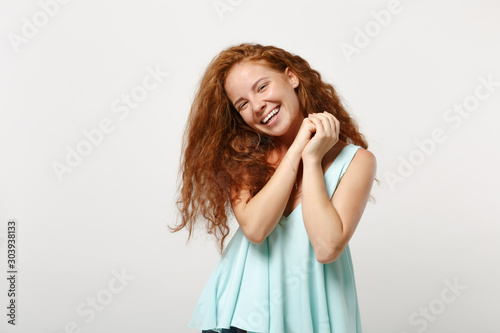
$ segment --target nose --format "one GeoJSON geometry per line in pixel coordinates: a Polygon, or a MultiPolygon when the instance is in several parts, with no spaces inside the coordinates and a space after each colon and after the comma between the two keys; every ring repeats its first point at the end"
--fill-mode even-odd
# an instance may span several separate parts
{"type": "Polygon", "coordinates": [[[259,99],[255,99],[253,104],[254,106],[254,113],[263,112],[265,108],[265,102],[263,100],[259,99]]]}

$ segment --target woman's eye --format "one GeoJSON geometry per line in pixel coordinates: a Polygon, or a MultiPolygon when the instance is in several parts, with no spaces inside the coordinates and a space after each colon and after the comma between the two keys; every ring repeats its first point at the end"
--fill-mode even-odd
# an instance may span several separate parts
{"type": "Polygon", "coordinates": [[[260,86],[259,90],[261,90],[267,86],[267,84],[263,84],[265,85],[260,86]]]}
{"type": "Polygon", "coordinates": [[[242,110],[247,103],[245,102],[246,103],[242,103],[239,108],[240,112],[242,110]]]}

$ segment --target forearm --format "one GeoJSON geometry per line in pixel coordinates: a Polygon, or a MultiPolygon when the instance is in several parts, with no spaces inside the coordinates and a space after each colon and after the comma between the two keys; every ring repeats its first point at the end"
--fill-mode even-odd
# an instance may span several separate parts
{"type": "Polygon", "coordinates": [[[302,191],[302,211],[305,228],[319,262],[324,261],[331,257],[337,248],[342,247],[341,242],[343,235],[343,227],[341,219],[338,213],[332,204],[328,195],[325,184],[323,170],[320,161],[304,161],[304,167],[302,191]]]}
{"type": "Polygon", "coordinates": [[[290,196],[291,191],[296,179],[297,171],[301,158],[300,151],[292,146],[283,158],[272,176],[268,182],[249,202],[245,204],[240,201],[239,205],[233,206],[235,215],[242,230],[249,240],[255,243],[260,243],[272,232],[278,223],[282,216],[290,196]]]}

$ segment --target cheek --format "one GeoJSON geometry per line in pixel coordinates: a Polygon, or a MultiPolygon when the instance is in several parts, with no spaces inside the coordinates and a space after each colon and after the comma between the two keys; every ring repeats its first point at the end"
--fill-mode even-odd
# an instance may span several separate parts
{"type": "Polygon", "coordinates": [[[298,98],[298,97],[294,91],[291,91],[291,92],[287,94],[287,100],[290,106],[293,110],[294,111],[298,111],[300,108],[300,104],[298,98]]]}
{"type": "Polygon", "coordinates": [[[289,104],[293,104],[294,105],[296,104],[297,96],[294,90],[290,88],[286,87],[283,87],[280,91],[277,90],[273,93],[278,94],[278,92],[280,97],[281,95],[281,98],[286,100],[289,104]]]}
{"type": "Polygon", "coordinates": [[[253,116],[250,111],[249,113],[248,110],[244,110],[244,111],[240,113],[240,115],[245,123],[248,125],[251,125],[254,121],[253,116]]]}

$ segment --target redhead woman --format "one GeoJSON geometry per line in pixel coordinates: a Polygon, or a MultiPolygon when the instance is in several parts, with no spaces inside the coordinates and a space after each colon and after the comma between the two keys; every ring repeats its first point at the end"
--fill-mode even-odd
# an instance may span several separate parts
{"type": "Polygon", "coordinates": [[[195,223],[205,223],[208,232],[219,240],[221,257],[205,286],[188,325],[203,332],[316,333],[361,333],[362,329],[349,243],[365,209],[376,174],[376,161],[356,123],[343,106],[333,86],[322,81],[321,75],[302,58],[277,47],[254,44],[242,44],[225,49],[212,60],[205,72],[192,105],[186,129],[181,166],[182,179],[178,203],[182,222],[171,231],[188,228],[190,237],[195,223]],[[238,224],[237,231],[224,249],[224,240],[229,233],[228,217],[234,217],[238,224]]]}

